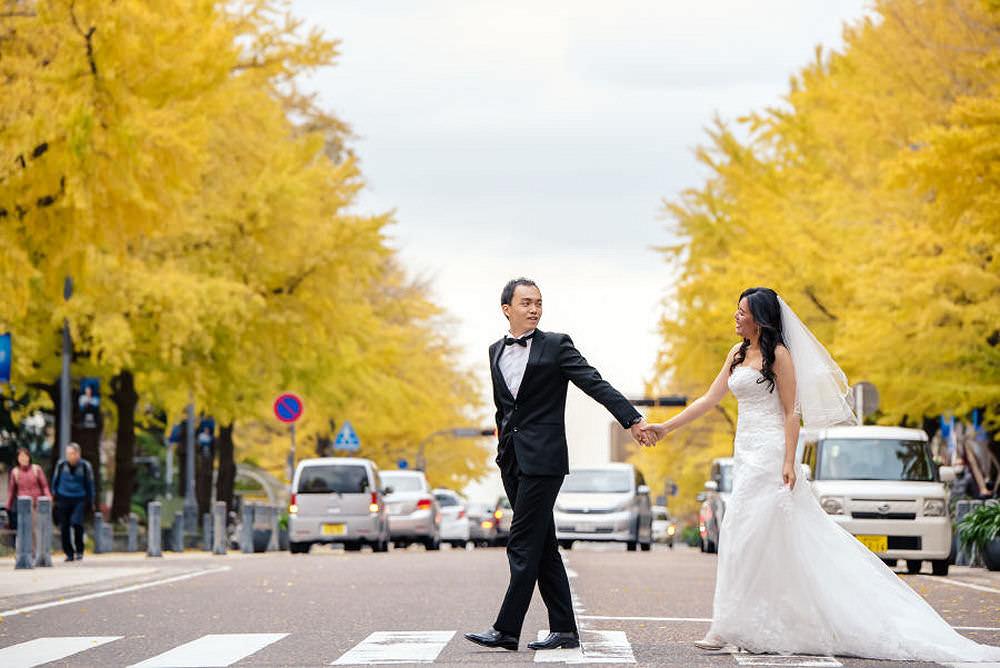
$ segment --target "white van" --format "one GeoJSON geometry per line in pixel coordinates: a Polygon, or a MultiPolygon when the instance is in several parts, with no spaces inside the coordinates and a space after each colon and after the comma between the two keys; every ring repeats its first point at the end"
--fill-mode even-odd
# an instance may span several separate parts
{"type": "Polygon", "coordinates": [[[937,467],[933,462],[927,436],[922,430],[879,426],[845,426],[801,433],[799,444],[800,461],[808,466],[812,488],[822,507],[834,520],[893,567],[902,558],[911,574],[919,572],[924,560],[930,560],[934,575],[947,575],[952,544],[952,531],[949,513],[949,483],[955,478],[951,467],[937,467]]]}
{"type": "Polygon", "coordinates": [[[360,458],[314,458],[300,461],[293,476],[288,528],[290,553],[307,553],[314,543],[342,543],[347,550],[357,550],[367,543],[377,552],[387,552],[389,541],[389,524],[379,470],[371,460],[360,458]]]}

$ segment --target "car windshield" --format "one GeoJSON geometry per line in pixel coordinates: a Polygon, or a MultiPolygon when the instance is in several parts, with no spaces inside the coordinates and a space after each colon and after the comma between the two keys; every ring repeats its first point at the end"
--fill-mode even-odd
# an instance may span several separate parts
{"type": "Polygon", "coordinates": [[[511,505],[507,497],[503,497],[499,502],[497,507],[501,509],[510,509],[511,505]]]}
{"type": "Polygon", "coordinates": [[[669,516],[667,512],[663,511],[653,511],[653,519],[660,521],[669,521],[669,516]]]}
{"type": "Polygon", "coordinates": [[[355,465],[314,465],[304,467],[301,471],[296,492],[300,494],[321,493],[363,493],[369,490],[368,470],[363,466],[355,465]]]}
{"type": "Polygon", "coordinates": [[[447,494],[438,494],[440,495],[435,495],[440,507],[459,506],[460,504],[457,498],[451,495],[447,494]]]}
{"type": "Polygon", "coordinates": [[[383,472],[381,476],[384,486],[391,487],[394,493],[405,492],[418,492],[423,490],[423,486],[421,478],[415,475],[395,475],[383,472]]]}
{"type": "Polygon", "coordinates": [[[879,438],[881,439],[829,439],[821,442],[815,475],[817,480],[884,480],[907,481],[932,481],[936,478],[927,442],[879,438]]]}
{"type": "Polygon", "coordinates": [[[560,491],[567,493],[625,493],[631,491],[632,473],[627,470],[584,470],[570,471],[560,491]]]}
{"type": "Polygon", "coordinates": [[[720,466],[720,478],[718,481],[718,491],[723,492],[731,492],[733,485],[733,464],[725,464],[720,466]]]}

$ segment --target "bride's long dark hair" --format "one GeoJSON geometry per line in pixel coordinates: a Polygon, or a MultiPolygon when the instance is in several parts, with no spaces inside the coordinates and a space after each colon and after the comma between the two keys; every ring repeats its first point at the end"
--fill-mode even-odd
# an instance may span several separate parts
{"type": "MultiPolygon", "coordinates": [[[[780,306],[776,292],[768,288],[757,287],[745,290],[741,293],[738,303],[746,297],[751,315],[760,329],[759,344],[762,355],[761,378],[756,382],[760,383],[769,382],[769,391],[773,392],[775,388],[775,376],[773,370],[776,346],[784,345],[780,306]]],[[[730,369],[730,373],[745,360],[750,340],[745,338],[733,359],[730,369]]]]}

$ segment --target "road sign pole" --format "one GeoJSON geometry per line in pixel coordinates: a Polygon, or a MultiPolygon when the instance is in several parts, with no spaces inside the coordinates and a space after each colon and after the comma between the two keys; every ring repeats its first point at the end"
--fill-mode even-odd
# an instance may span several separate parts
{"type": "Polygon", "coordinates": [[[294,473],[296,462],[296,445],[295,440],[296,428],[296,424],[293,422],[290,427],[291,441],[291,448],[289,472],[289,477],[290,483],[294,473]]]}

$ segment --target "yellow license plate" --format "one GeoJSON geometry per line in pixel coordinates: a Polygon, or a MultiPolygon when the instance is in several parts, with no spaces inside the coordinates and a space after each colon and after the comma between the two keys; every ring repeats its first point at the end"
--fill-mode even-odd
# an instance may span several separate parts
{"type": "Polygon", "coordinates": [[[322,531],[323,535],[343,535],[345,532],[345,528],[343,524],[323,524],[322,531]]]}
{"type": "Polygon", "coordinates": [[[885,552],[888,550],[887,543],[887,536],[881,535],[856,535],[855,537],[863,544],[873,552],[885,552]]]}

